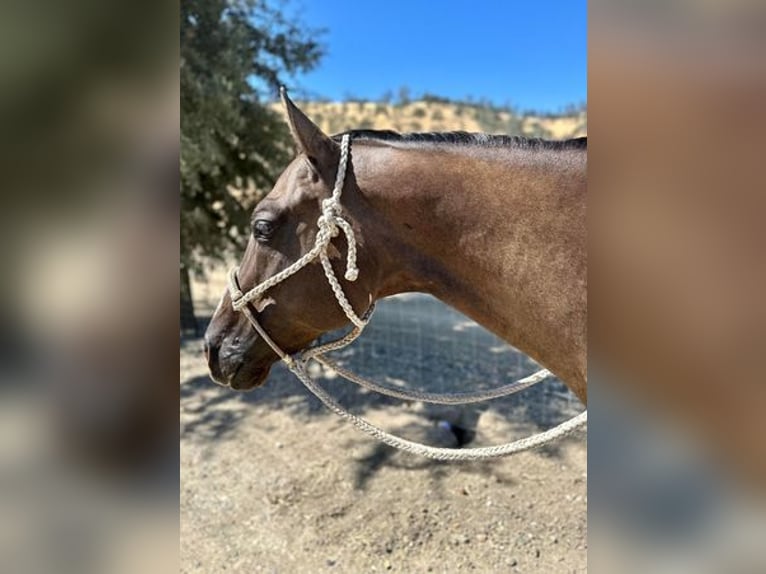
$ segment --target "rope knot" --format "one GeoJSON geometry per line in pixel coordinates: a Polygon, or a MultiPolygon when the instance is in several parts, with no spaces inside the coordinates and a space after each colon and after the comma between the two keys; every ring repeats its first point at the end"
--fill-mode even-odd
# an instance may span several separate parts
{"type": "Polygon", "coordinates": [[[338,202],[333,196],[322,201],[322,215],[329,220],[331,220],[340,215],[340,206],[338,202]]]}
{"type": "Polygon", "coordinates": [[[358,278],[358,268],[355,267],[347,269],[344,276],[346,280],[353,282],[354,281],[358,278]]]}
{"type": "Polygon", "coordinates": [[[324,233],[327,237],[332,238],[337,236],[339,232],[337,225],[335,222],[334,217],[329,217],[325,215],[321,215],[317,221],[317,225],[320,231],[320,235],[324,233]]]}
{"type": "Polygon", "coordinates": [[[336,237],[339,232],[337,222],[340,216],[339,215],[340,207],[336,199],[333,197],[322,201],[322,213],[317,222],[318,227],[325,230],[330,237],[336,237]]]}

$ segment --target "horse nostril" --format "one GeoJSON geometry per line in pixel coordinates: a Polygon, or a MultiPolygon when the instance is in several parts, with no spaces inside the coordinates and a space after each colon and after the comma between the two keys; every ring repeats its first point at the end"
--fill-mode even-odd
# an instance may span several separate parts
{"type": "Polygon", "coordinates": [[[210,342],[206,335],[203,339],[203,345],[205,356],[209,364],[210,364],[216,361],[218,356],[218,346],[210,342]]]}

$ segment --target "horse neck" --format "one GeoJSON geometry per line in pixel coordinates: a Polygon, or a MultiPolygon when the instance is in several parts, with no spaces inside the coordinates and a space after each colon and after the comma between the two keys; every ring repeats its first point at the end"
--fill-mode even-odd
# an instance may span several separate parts
{"type": "Polygon", "coordinates": [[[585,253],[585,164],[583,152],[469,147],[447,147],[428,149],[399,149],[384,146],[358,145],[354,152],[354,169],[362,200],[354,213],[377,272],[375,298],[408,291],[426,292],[454,307],[526,353],[561,377],[583,399],[585,395],[586,274],[585,253]]]}

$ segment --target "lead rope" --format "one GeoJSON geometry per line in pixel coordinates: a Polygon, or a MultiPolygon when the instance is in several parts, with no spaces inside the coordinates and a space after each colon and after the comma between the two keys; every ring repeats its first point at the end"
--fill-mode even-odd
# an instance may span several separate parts
{"type": "Polygon", "coordinates": [[[307,365],[311,359],[333,370],[346,379],[370,390],[393,397],[439,404],[467,404],[505,396],[521,391],[552,375],[544,369],[515,382],[485,391],[441,394],[397,389],[381,385],[352,373],[325,356],[324,353],[345,347],[360,336],[375,309],[373,303],[361,318],[356,314],[334,272],[327,252],[332,239],[343,231],[347,244],[345,279],[352,282],[358,278],[356,241],[352,227],[342,216],[341,196],[350,152],[350,136],[346,133],[341,139],[341,153],[332,196],[322,201],[322,214],[317,221],[318,229],[315,243],[311,250],[291,265],[245,293],[241,291],[237,278],[238,267],[231,268],[228,278],[228,287],[234,309],[244,313],[258,333],[282,360],[293,374],[324,404],[331,410],[377,440],[396,448],[433,459],[447,461],[479,460],[512,454],[540,446],[561,438],[582,427],[587,423],[587,411],[541,433],[501,445],[463,449],[431,447],[392,435],[349,412],[333,399],[308,373],[307,365]],[[336,340],[303,351],[297,359],[282,350],[260,324],[248,304],[259,299],[265,291],[288,278],[318,257],[336,299],[353,326],[350,332],[336,340]]]}
{"type": "Polygon", "coordinates": [[[541,433],[501,445],[463,449],[434,447],[407,440],[391,434],[352,414],[335,401],[330,395],[307,374],[304,363],[298,363],[293,372],[314,395],[334,412],[377,440],[395,448],[432,459],[444,461],[472,461],[509,455],[541,446],[571,433],[587,423],[587,410],[569,420],[541,433]]]}

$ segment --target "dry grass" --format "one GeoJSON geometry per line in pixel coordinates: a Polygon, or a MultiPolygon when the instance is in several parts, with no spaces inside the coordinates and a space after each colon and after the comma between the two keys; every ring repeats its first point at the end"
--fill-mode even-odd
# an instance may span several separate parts
{"type": "MultiPolygon", "coordinates": [[[[517,116],[506,110],[462,103],[450,103],[427,101],[414,101],[404,105],[397,105],[374,102],[298,102],[301,109],[327,133],[335,133],[356,128],[377,129],[390,129],[402,132],[461,130],[471,132],[502,133],[513,135],[537,136],[552,139],[563,139],[587,135],[587,115],[584,111],[578,115],[549,117],[531,115],[517,116]]],[[[273,107],[281,112],[281,104],[277,103],[273,107]]]]}

